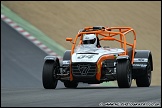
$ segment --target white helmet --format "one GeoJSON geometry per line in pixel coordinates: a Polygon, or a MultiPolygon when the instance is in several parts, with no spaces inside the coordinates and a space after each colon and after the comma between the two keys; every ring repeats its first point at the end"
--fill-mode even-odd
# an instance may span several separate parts
{"type": "Polygon", "coordinates": [[[97,38],[95,34],[85,34],[83,38],[83,44],[95,44],[93,45],[97,46],[97,38]]]}

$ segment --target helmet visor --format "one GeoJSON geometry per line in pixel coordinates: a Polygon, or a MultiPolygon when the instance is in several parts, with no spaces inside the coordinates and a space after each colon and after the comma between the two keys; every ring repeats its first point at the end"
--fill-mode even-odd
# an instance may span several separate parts
{"type": "Polygon", "coordinates": [[[85,40],[84,39],[83,44],[94,44],[96,39],[95,37],[94,39],[89,40],[85,40]]]}

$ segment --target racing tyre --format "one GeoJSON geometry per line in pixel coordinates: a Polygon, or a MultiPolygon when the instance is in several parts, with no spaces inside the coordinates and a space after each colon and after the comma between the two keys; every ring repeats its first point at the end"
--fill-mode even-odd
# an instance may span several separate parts
{"type": "Polygon", "coordinates": [[[121,60],[123,61],[118,61],[116,69],[117,75],[117,81],[119,88],[130,88],[132,83],[132,68],[131,64],[129,60],[121,60]]]}
{"type": "Polygon", "coordinates": [[[58,65],[57,62],[53,61],[46,61],[44,64],[42,77],[43,83],[43,87],[46,89],[55,89],[57,85],[58,80],[56,79],[56,75],[59,71],[58,67],[57,69],[58,65]]]}
{"type": "Polygon", "coordinates": [[[136,83],[137,87],[149,87],[151,83],[151,65],[149,60],[147,65],[145,74],[142,76],[137,77],[136,79],[136,83]]]}
{"type": "Polygon", "coordinates": [[[70,81],[65,81],[64,84],[65,87],[68,88],[76,88],[78,86],[78,82],[70,81]]]}

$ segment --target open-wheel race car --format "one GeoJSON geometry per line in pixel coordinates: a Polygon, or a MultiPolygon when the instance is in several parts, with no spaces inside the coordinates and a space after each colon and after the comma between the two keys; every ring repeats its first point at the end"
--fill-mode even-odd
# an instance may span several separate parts
{"type": "Polygon", "coordinates": [[[46,89],[55,89],[59,80],[64,83],[64,86],[68,88],[75,88],[78,86],[79,82],[91,84],[98,84],[109,81],[113,81],[117,80],[118,88],[130,88],[132,83],[132,79],[136,80],[137,87],[149,87],[151,83],[151,71],[153,71],[153,64],[152,55],[150,50],[136,50],[136,32],[130,27],[114,27],[96,26],[93,27],[86,27],[80,30],[79,31],[74,40],[71,38],[66,38],[66,41],[70,41],[72,44],[71,50],[66,50],[63,57],[62,63],[61,65],[60,61],[57,56],[45,56],[45,62],[43,68],[42,77],[43,87],[46,89]],[[113,44],[119,44],[119,47],[114,48],[110,47],[108,43],[110,41],[115,43],[113,44]],[[128,34],[131,34],[132,43],[129,43],[126,38],[128,34]],[[101,41],[107,42],[107,46],[101,46],[101,41]]]}

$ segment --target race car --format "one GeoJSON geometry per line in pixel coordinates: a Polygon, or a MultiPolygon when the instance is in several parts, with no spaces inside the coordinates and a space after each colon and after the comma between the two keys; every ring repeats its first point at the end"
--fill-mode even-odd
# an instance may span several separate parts
{"type": "Polygon", "coordinates": [[[43,68],[42,77],[43,87],[46,89],[55,89],[59,80],[64,83],[65,88],[76,88],[80,82],[90,84],[99,84],[104,82],[113,81],[117,81],[118,87],[121,88],[131,88],[133,78],[136,82],[137,87],[149,87],[151,83],[151,73],[153,70],[153,64],[152,55],[150,50],[136,50],[136,33],[134,29],[130,27],[117,27],[95,26],[90,27],[86,27],[82,29],[76,34],[75,38],[66,38],[66,40],[72,43],[71,50],[66,50],[64,54],[62,62],[55,56],[47,56],[43,59],[45,60],[43,68]],[[110,41],[117,45],[118,42],[119,46],[117,47],[112,47],[108,46],[110,41]],[[132,43],[128,43],[127,38],[128,34],[131,34],[132,43]],[[101,46],[101,42],[107,42],[107,46],[101,46]]]}

